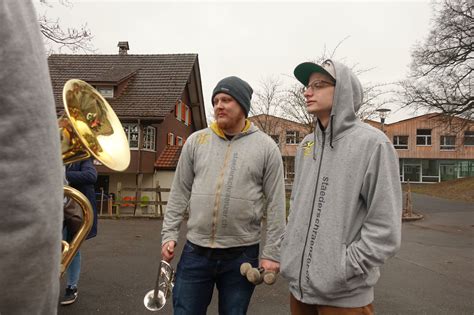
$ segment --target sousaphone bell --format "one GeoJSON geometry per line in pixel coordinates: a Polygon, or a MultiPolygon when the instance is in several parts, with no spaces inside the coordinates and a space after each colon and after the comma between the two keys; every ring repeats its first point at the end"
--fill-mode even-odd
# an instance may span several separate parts
{"type": "MultiPolygon", "coordinates": [[[[75,79],[66,82],[63,89],[64,114],[58,120],[63,163],[68,164],[93,157],[107,167],[116,171],[124,171],[130,163],[130,151],[127,138],[119,119],[102,95],[86,82],[75,79]]],[[[83,211],[83,220],[82,225],[69,244],[63,240],[61,267],[61,276],[62,276],[88,234],[93,224],[93,209],[89,201],[83,194],[68,186],[64,186],[64,195],[76,201],[83,211]]]]}

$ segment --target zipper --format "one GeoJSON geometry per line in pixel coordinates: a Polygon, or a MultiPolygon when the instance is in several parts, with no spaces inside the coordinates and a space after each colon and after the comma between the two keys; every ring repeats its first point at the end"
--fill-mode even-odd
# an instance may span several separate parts
{"type": "Polygon", "coordinates": [[[318,188],[319,180],[319,176],[321,168],[323,157],[326,137],[325,136],[325,131],[322,131],[323,137],[321,155],[318,168],[317,174],[317,178],[313,197],[312,205],[311,214],[307,231],[305,240],[304,247],[301,259],[300,271],[299,278],[300,300],[304,299],[303,298],[302,281],[302,274],[304,262],[305,255],[308,239],[309,233],[311,228],[311,224],[313,220],[314,207],[318,188]]]}
{"type": "Polygon", "coordinates": [[[219,177],[216,193],[214,206],[212,223],[211,236],[211,248],[215,248],[215,243],[217,227],[218,211],[220,206],[220,202],[221,198],[220,197],[223,184],[224,180],[225,170],[226,170],[230,154],[232,141],[229,141],[228,147],[225,156],[224,161],[219,177]]]}

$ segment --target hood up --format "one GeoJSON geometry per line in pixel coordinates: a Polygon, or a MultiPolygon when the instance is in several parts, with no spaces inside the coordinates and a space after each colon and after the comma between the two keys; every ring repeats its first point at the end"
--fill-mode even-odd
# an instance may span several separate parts
{"type": "MultiPolygon", "coordinates": [[[[363,90],[360,82],[354,73],[346,66],[340,63],[329,60],[334,65],[336,82],[333,103],[330,120],[327,130],[329,130],[330,142],[331,147],[333,147],[333,143],[345,135],[349,129],[359,121],[355,113],[360,109],[363,98],[363,90]]],[[[317,130],[323,131],[317,122],[314,131],[315,129],[315,139],[317,136],[317,130]]]]}

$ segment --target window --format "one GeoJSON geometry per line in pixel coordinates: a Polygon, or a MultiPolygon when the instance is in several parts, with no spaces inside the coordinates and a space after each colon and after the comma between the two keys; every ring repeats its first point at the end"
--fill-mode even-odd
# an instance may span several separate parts
{"type": "Polygon", "coordinates": [[[114,87],[112,86],[97,86],[96,89],[104,98],[113,98],[114,96],[114,87]]]}
{"type": "Polygon", "coordinates": [[[464,134],[464,145],[467,146],[474,146],[474,131],[465,131],[464,134]]]}
{"type": "Polygon", "coordinates": [[[274,140],[276,144],[279,144],[279,135],[270,135],[270,137],[274,140]]]}
{"type": "Polygon", "coordinates": [[[422,182],[439,182],[439,164],[438,160],[421,160],[422,168],[422,182]]]}
{"type": "Polygon", "coordinates": [[[191,123],[191,111],[189,107],[183,102],[180,100],[176,103],[175,108],[175,116],[178,120],[183,122],[185,125],[189,126],[191,123]]]}
{"type": "Polygon", "coordinates": [[[167,145],[175,145],[175,135],[172,133],[168,133],[167,138],[167,145]]]}
{"type": "Polygon", "coordinates": [[[430,146],[431,144],[431,129],[417,129],[417,135],[416,142],[417,146],[430,146]]]}
{"type": "Polygon", "coordinates": [[[144,132],[143,149],[152,150],[154,151],[156,149],[155,144],[156,146],[156,128],[151,126],[148,126],[144,128],[144,132]]]}
{"type": "Polygon", "coordinates": [[[440,149],[443,150],[455,150],[455,136],[441,136],[440,139],[440,149]]]}
{"type": "Polygon", "coordinates": [[[177,136],[176,139],[176,145],[181,146],[183,145],[183,138],[179,136],[177,136]]]}
{"type": "Polygon", "coordinates": [[[408,149],[408,136],[394,136],[393,139],[394,148],[397,149],[408,149]]]}
{"type": "Polygon", "coordinates": [[[129,143],[130,148],[134,148],[136,149],[138,148],[139,136],[139,129],[138,124],[130,124],[124,123],[123,126],[126,135],[129,143]]]}
{"type": "Polygon", "coordinates": [[[467,160],[463,161],[458,161],[459,175],[459,177],[467,177],[474,176],[474,161],[470,161],[467,160]]]}
{"type": "Polygon", "coordinates": [[[299,135],[298,131],[288,130],[286,132],[286,143],[289,144],[297,144],[298,142],[299,135]]]}
{"type": "Polygon", "coordinates": [[[284,172],[284,176],[285,180],[289,180],[291,182],[293,181],[295,173],[295,157],[293,156],[285,156],[284,158],[283,156],[284,172]]]}

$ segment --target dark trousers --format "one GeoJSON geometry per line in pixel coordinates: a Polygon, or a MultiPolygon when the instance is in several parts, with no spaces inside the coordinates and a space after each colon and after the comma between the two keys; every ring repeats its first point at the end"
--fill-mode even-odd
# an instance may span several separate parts
{"type": "Polygon", "coordinates": [[[214,287],[215,284],[218,290],[219,306],[219,314],[224,315],[237,315],[246,314],[249,303],[254,290],[255,286],[247,281],[247,279],[240,274],[240,265],[245,262],[251,263],[254,267],[258,266],[258,261],[259,249],[258,245],[248,247],[241,252],[237,257],[227,258],[221,256],[226,250],[219,249],[215,250],[209,249],[203,252],[203,248],[195,245],[188,241],[185,245],[177,269],[175,285],[173,291],[173,306],[175,315],[205,315],[212,298],[214,287]],[[218,255],[213,255],[213,251],[217,251],[218,255]]]}

